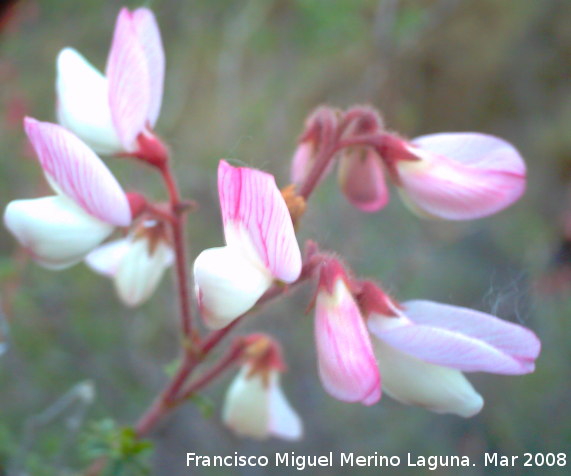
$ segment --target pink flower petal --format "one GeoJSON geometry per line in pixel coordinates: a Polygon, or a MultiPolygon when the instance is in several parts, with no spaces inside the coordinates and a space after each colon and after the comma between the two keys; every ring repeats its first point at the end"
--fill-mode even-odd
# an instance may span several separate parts
{"type": "Polygon", "coordinates": [[[347,152],[341,157],[339,165],[339,180],[342,191],[350,202],[356,207],[365,212],[374,212],[379,210],[385,206],[389,200],[389,194],[384,177],[383,166],[379,157],[376,152],[370,149],[364,149],[347,152]]]}
{"type": "Polygon", "coordinates": [[[301,141],[298,145],[294,153],[291,166],[291,182],[297,184],[301,184],[305,178],[314,160],[315,150],[315,144],[311,141],[301,141]]]}
{"type": "Polygon", "coordinates": [[[109,100],[113,121],[118,133],[121,142],[127,151],[134,151],[136,137],[145,129],[151,105],[151,81],[146,56],[138,35],[133,16],[127,9],[123,8],[118,15],[112,44],[107,63],[106,73],[109,83],[109,100]]]}
{"type": "Polygon", "coordinates": [[[135,30],[146,58],[150,84],[150,95],[149,108],[147,116],[150,125],[154,126],[159,115],[162,101],[165,66],[165,57],[159,29],[153,13],[148,8],[138,8],[132,14],[132,19],[135,30]]]}
{"type": "Polygon", "coordinates": [[[409,152],[418,157],[418,161],[399,160],[396,164],[402,190],[413,206],[425,215],[453,220],[463,220],[484,217],[500,211],[518,200],[525,190],[526,172],[524,162],[517,150],[507,142],[495,137],[476,133],[445,133],[423,136],[413,140],[409,152]]]}
{"type": "Polygon", "coordinates": [[[326,391],[334,397],[340,400],[350,402],[360,402],[366,405],[372,405],[379,400],[381,392],[380,377],[369,336],[363,319],[357,306],[343,280],[339,278],[334,285],[333,294],[329,294],[323,287],[318,293],[316,301],[316,309],[315,332],[318,360],[319,375],[326,391]]]}
{"type": "Polygon", "coordinates": [[[222,159],[218,171],[218,187],[226,241],[229,246],[253,248],[259,261],[268,269],[275,278],[288,283],[297,280],[301,271],[301,255],[288,209],[272,175],[258,170],[244,167],[233,167],[222,159]]]}
{"type": "Polygon", "coordinates": [[[403,304],[406,318],[394,318],[372,317],[369,321],[369,328],[376,336],[392,346],[424,361],[466,371],[483,371],[504,374],[522,374],[534,371],[534,361],[540,352],[540,343],[534,333],[521,326],[508,322],[487,314],[465,308],[426,301],[411,301],[403,304]]]}
{"type": "Polygon", "coordinates": [[[64,194],[72,199],[87,212],[93,216],[107,223],[118,226],[128,226],[131,221],[131,213],[127,197],[118,182],[98,156],[74,135],[59,125],[43,122],[27,117],[24,122],[26,132],[31,143],[46,174],[64,194]]]}

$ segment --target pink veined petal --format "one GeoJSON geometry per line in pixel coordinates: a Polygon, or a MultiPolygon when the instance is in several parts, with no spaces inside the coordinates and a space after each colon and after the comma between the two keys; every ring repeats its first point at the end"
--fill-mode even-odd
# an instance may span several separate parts
{"type": "Polygon", "coordinates": [[[379,210],[385,206],[389,200],[389,193],[386,184],[383,170],[383,166],[379,157],[373,150],[367,149],[351,151],[342,156],[339,165],[339,180],[341,188],[343,192],[351,204],[365,212],[374,212],[379,210]]]}
{"type": "Polygon", "coordinates": [[[233,167],[222,159],[218,171],[218,187],[226,241],[229,246],[241,246],[239,234],[232,232],[238,228],[241,232],[245,231],[261,262],[272,274],[275,278],[288,283],[297,280],[301,271],[301,255],[288,209],[272,175],[258,170],[244,167],[233,167]]]}
{"type": "Polygon", "coordinates": [[[112,44],[107,62],[106,73],[109,83],[109,100],[113,121],[121,141],[126,150],[130,152],[134,151],[136,138],[145,128],[151,103],[151,83],[148,65],[143,48],[136,30],[132,14],[124,7],[118,15],[112,44]]]}
{"type": "Polygon", "coordinates": [[[504,209],[519,199],[525,190],[526,174],[525,164],[517,150],[507,142],[495,137],[473,133],[447,133],[424,136],[412,141],[411,152],[419,157],[419,161],[398,161],[396,165],[404,194],[414,207],[429,216],[453,220],[461,220],[485,217],[504,209]]]}
{"type": "Polygon", "coordinates": [[[411,301],[403,304],[405,315],[411,320],[401,326],[395,326],[391,329],[378,326],[380,321],[374,318],[369,320],[369,327],[374,334],[385,342],[400,350],[427,362],[455,368],[465,371],[483,371],[504,374],[524,374],[534,371],[534,362],[540,352],[540,342],[533,332],[520,326],[481,312],[455,306],[441,304],[428,301],[411,301]]]}
{"type": "Polygon", "coordinates": [[[165,68],[165,57],[159,28],[154,15],[151,10],[144,8],[138,8],[132,14],[133,24],[146,58],[149,75],[150,85],[150,95],[149,108],[147,117],[151,126],[155,125],[161,108],[165,68]]]}
{"type": "Polygon", "coordinates": [[[323,385],[327,392],[341,401],[354,402],[360,402],[366,405],[372,405],[378,401],[381,393],[380,376],[369,336],[363,319],[357,305],[351,296],[343,281],[339,279],[334,286],[334,292],[331,296],[324,290],[320,290],[317,295],[316,304],[315,336],[316,340],[319,374],[323,385]]]}
{"type": "Polygon", "coordinates": [[[410,141],[413,145],[425,151],[444,156],[467,165],[487,169],[501,170],[522,176],[526,175],[526,166],[518,151],[508,142],[500,138],[484,134],[467,132],[469,133],[442,133],[420,136],[410,141]]]}
{"type": "Polygon", "coordinates": [[[131,221],[131,213],[127,197],[125,193],[115,178],[103,162],[92,150],[73,134],[59,125],[43,122],[27,117],[24,122],[25,130],[45,173],[65,195],[72,199],[87,212],[91,215],[107,223],[118,226],[128,226],[131,221]]]}

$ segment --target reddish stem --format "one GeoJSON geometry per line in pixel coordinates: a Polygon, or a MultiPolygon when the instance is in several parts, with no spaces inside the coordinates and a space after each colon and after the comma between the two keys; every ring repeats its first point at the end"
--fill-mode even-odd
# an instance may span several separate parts
{"type": "Polygon", "coordinates": [[[240,359],[244,348],[242,339],[234,343],[229,352],[225,355],[212,367],[195,381],[190,383],[182,393],[179,398],[173,401],[173,406],[182,403],[189,398],[195,393],[210,383],[219,376],[232,365],[240,359]]]}
{"type": "Polygon", "coordinates": [[[160,168],[161,173],[168,191],[172,214],[176,218],[171,223],[172,227],[174,251],[175,255],[175,264],[177,279],[180,308],[180,318],[182,331],[188,345],[193,344],[192,325],[192,314],[190,302],[189,287],[186,258],[186,248],[184,238],[184,226],[185,222],[181,213],[184,208],[175,178],[172,173],[168,163],[164,163],[160,168]]]}

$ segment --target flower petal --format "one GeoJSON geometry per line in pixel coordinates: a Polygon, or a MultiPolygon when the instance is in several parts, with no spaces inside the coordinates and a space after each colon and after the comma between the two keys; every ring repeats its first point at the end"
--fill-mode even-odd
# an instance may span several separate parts
{"type": "Polygon", "coordinates": [[[62,127],[55,124],[40,122],[31,118],[25,118],[25,129],[31,143],[46,174],[64,194],[75,201],[88,213],[101,220],[117,226],[128,226],[131,221],[131,213],[127,197],[115,178],[98,156],[74,135],[62,127]]]}
{"type": "Polygon", "coordinates": [[[270,408],[270,403],[268,390],[259,374],[249,375],[251,371],[250,366],[244,365],[229,387],[223,407],[223,413],[222,417],[225,424],[239,435],[260,439],[268,438],[269,434],[270,408]]]}
{"type": "Polygon", "coordinates": [[[347,152],[341,156],[339,166],[339,180],[341,188],[343,192],[351,204],[365,212],[374,212],[379,210],[385,206],[389,200],[389,194],[384,177],[383,166],[379,157],[376,152],[370,149],[360,149],[347,152]]]}
{"type": "Polygon", "coordinates": [[[114,227],[99,220],[86,213],[71,200],[63,196],[53,196],[29,200],[17,200],[9,203],[4,214],[5,225],[18,240],[34,257],[43,266],[54,270],[66,268],[80,261],[84,256],[112,233],[114,227]]]}
{"type": "Polygon", "coordinates": [[[296,440],[301,438],[303,434],[303,425],[301,419],[286,398],[279,382],[279,375],[275,374],[275,379],[270,383],[269,394],[269,431],[272,435],[283,439],[292,440],[296,440]]]}
{"type": "Polygon", "coordinates": [[[224,327],[242,314],[250,309],[271,285],[273,280],[268,271],[252,264],[250,260],[238,251],[230,247],[221,247],[204,250],[196,259],[194,263],[194,278],[203,318],[207,326],[212,329],[216,329],[224,327]]]}
{"type": "Polygon", "coordinates": [[[315,147],[313,141],[301,141],[298,145],[294,153],[291,166],[291,182],[300,185],[305,178],[314,159],[314,151],[315,147]]]}
{"type": "Polygon", "coordinates": [[[368,333],[358,307],[342,279],[338,278],[334,284],[332,294],[328,293],[326,289],[319,289],[316,300],[316,309],[315,332],[319,373],[322,383],[326,391],[339,400],[350,402],[360,402],[366,405],[371,405],[380,399],[380,377],[368,333]]]}
{"type": "Polygon", "coordinates": [[[460,371],[423,362],[394,348],[385,342],[374,340],[374,346],[380,371],[383,376],[383,392],[402,403],[420,406],[437,413],[450,413],[465,417],[471,417],[478,413],[483,406],[483,400],[460,371]]]}
{"type": "Polygon", "coordinates": [[[157,287],[166,269],[173,263],[174,255],[172,248],[162,240],[151,251],[151,245],[148,239],[135,237],[131,241],[128,250],[125,254],[117,270],[114,281],[117,292],[123,303],[132,307],[142,304],[151,296],[157,287]]]}
{"type": "Polygon", "coordinates": [[[58,122],[63,126],[77,135],[98,153],[105,154],[113,154],[122,150],[122,146],[116,133],[111,114],[107,79],[75,50],[71,48],[65,48],[59,54],[57,60],[57,81],[56,86],[58,98],[57,108],[58,122]]]}
{"type": "Polygon", "coordinates": [[[275,278],[289,283],[294,281],[299,277],[301,270],[301,255],[290,215],[284,200],[277,187],[273,176],[258,170],[242,167],[232,167],[225,160],[221,160],[218,171],[218,187],[226,241],[229,246],[242,249],[253,247],[259,261],[268,269],[275,278]]]}
{"type": "Polygon", "coordinates": [[[120,264],[130,247],[130,240],[125,238],[123,239],[116,240],[103,244],[92,251],[85,257],[85,263],[94,271],[108,277],[112,277],[116,274],[120,264]]]}
{"type": "Polygon", "coordinates": [[[524,162],[517,150],[507,142],[495,137],[473,133],[446,133],[420,137],[411,142],[409,152],[420,160],[400,160],[396,162],[401,188],[400,193],[405,196],[405,201],[413,205],[413,210],[419,210],[422,215],[454,220],[463,220],[484,217],[502,210],[520,198],[525,189],[526,172],[524,162]]]}
{"type": "Polygon", "coordinates": [[[136,148],[136,138],[145,129],[151,104],[151,81],[146,56],[137,31],[132,13],[123,7],[118,15],[112,43],[107,62],[106,73],[109,83],[109,103],[114,124],[121,142],[127,152],[133,152],[136,148]]]}
{"type": "Polygon", "coordinates": [[[408,318],[387,318],[373,315],[369,320],[369,329],[381,340],[406,353],[425,361],[466,371],[483,371],[504,374],[520,374],[532,372],[540,349],[540,342],[532,332],[520,326],[484,313],[460,307],[425,301],[412,301],[403,304],[403,311],[408,318]]]}
{"type": "Polygon", "coordinates": [[[150,125],[154,127],[160,112],[163,93],[163,88],[165,68],[165,57],[159,29],[154,14],[147,8],[138,8],[132,12],[132,20],[138,38],[146,58],[149,75],[150,85],[150,95],[149,108],[147,116],[150,125]]]}

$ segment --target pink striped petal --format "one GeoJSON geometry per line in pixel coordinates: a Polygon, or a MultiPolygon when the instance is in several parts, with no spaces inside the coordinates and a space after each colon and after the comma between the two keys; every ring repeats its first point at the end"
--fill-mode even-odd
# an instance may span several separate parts
{"type": "Polygon", "coordinates": [[[136,137],[143,131],[146,125],[151,104],[151,81],[144,49],[140,41],[132,14],[124,7],[118,15],[112,44],[107,63],[106,73],[109,83],[109,100],[113,121],[121,142],[128,152],[135,150],[136,137]]]}
{"type": "Polygon", "coordinates": [[[149,122],[152,127],[155,124],[159,115],[162,101],[165,66],[165,57],[159,29],[154,15],[148,8],[138,8],[132,14],[132,19],[135,30],[146,58],[150,84],[150,95],[149,108],[147,116],[149,122]]]}
{"type": "Polygon", "coordinates": [[[372,405],[380,399],[381,390],[380,383],[380,377],[369,336],[362,316],[343,279],[339,278],[334,282],[331,295],[324,286],[317,294],[316,308],[315,332],[317,351],[319,375],[325,390],[334,397],[342,401],[351,402],[360,402],[366,405],[372,405]]]}
{"type": "Polygon", "coordinates": [[[343,192],[351,204],[365,212],[374,212],[379,210],[385,206],[389,200],[389,194],[384,177],[383,166],[379,157],[376,152],[370,149],[361,149],[343,154],[340,160],[339,167],[339,180],[341,188],[343,192]]]}
{"type": "Polygon", "coordinates": [[[395,318],[385,318],[379,315],[369,318],[369,328],[379,339],[404,352],[427,362],[455,368],[465,371],[483,371],[502,374],[524,374],[534,371],[534,361],[540,352],[540,342],[532,332],[520,326],[481,312],[455,306],[441,304],[428,301],[411,301],[403,304],[405,317],[395,318]]]}
{"type": "Polygon", "coordinates": [[[525,190],[526,172],[525,165],[519,153],[511,144],[496,137],[474,133],[443,133],[419,137],[411,142],[408,152],[419,159],[418,161],[402,160],[395,162],[405,201],[410,203],[413,209],[424,215],[452,220],[463,220],[484,217],[495,213],[507,207],[519,199],[525,190]]]}
{"type": "Polygon", "coordinates": [[[29,139],[48,178],[53,181],[59,190],[72,199],[87,212],[93,216],[107,223],[118,226],[128,226],[131,221],[131,213],[127,197],[118,182],[98,156],[73,134],[59,125],[43,122],[27,117],[24,122],[25,129],[29,139]]]}
{"type": "Polygon", "coordinates": [[[218,187],[226,241],[229,247],[241,248],[247,253],[256,255],[254,259],[264,265],[276,279],[289,283],[295,281],[301,273],[301,255],[289,211],[272,175],[258,170],[244,167],[233,167],[222,159],[218,171],[218,187]]]}

